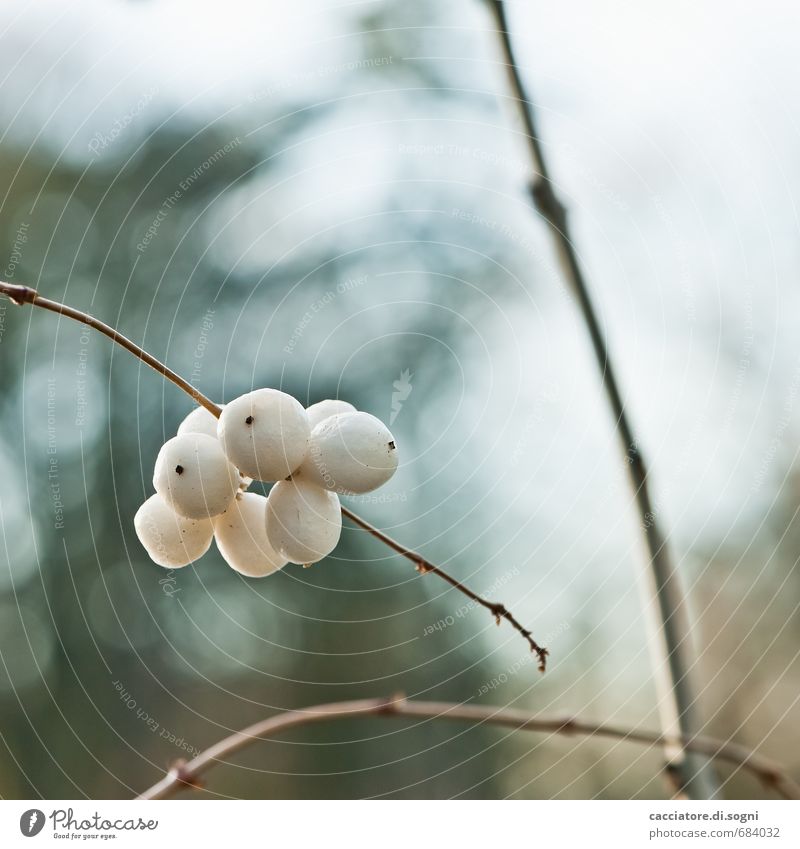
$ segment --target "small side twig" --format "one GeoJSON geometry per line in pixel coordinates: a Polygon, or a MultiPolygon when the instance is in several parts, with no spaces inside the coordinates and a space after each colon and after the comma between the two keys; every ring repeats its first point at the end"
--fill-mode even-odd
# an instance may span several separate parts
{"type": "MultiPolygon", "coordinates": [[[[65,316],[95,329],[132,354],[182,390],[218,419],[223,409],[178,374],[134,342],[120,333],[111,326],[82,311],[44,297],[31,287],[0,281],[0,293],[18,305],[29,304],[65,316]]],[[[434,573],[473,601],[489,610],[499,624],[502,619],[507,620],[526,640],[539,659],[538,668],[541,673],[545,671],[548,651],[535,642],[529,630],[525,629],[504,605],[486,600],[443,570],[372,525],[342,505],[342,513],[357,525],[400,554],[414,562],[420,573],[434,573]]]]}
{"type": "MultiPolygon", "coordinates": [[[[474,724],[485,724],[533,732],[606,738],[652,746],[660,746],[676,742],[657,733],[629,729],[609,724],[586,721],[573,717],[556,717],[531,714],[521,710],[488,706],[426,701],[410,701],[400,695],[387,699],[376,698],[324,704],[301,710],[286,711],[256,723],[223,739],[189,761],[174,765],[163,779],[136,798],[143,800],[167,799],[188,786],[196,786],[200,777],[215,766],[227,762],[231,756],[256,741],[271,738],[289,729],[315,723],[356,718],[365,716],[458,721],[474,724]]],[[[800,787],[781,766],[740,745],[707,737],[680,738],[677,743],[682,749],[736,765],[757,777],[765,787],[788,799],[800,799],[800,787]]]]}
{"type": "Polygon", "coordinates": [[[544,672],[546,668],[546,661],[549,653],[547,649],[539,646],[532,636],[531,631],[525,629],[506,607],[501,603],[493,603],[481,597],[456,579],[426,559],[421,555],[398,542],[347,508],[342,506],[342,513],[358,526],[412,562],[420,574],[434,573],[479,605],[487,609],[494,617],[498,626],[504,618],[528,641],[531,651],[537,654],[539,671],[544,672]]]}

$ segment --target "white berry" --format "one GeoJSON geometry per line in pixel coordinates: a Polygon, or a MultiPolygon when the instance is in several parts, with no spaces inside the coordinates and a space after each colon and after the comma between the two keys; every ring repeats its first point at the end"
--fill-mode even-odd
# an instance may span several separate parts
{"type": "Polygon", "coordinates": [[[355,407],[347,402],[341,400],[327,399],[314,404],[308,407],[306,411],[309,420],[309,424],[312,430],[325,419],[337,414],[356,411],[355,407]]]}
{"type": "Polygon", "coordinates": [[[260,389],[239,397],[226,405],[218,422],[217,432],[219,440],[229,460],[245,475],[264,481],[277,481],[286,478],[298,468],[306,456],[310,434],[310,429],[306,412],[300,403],[290,395],[273,389],[260,389]]]}
{"type": "Polygon", "coordinates": [[[294,480],[277,482],[271,490],[267,499],[266,528],[268,538],[274,549],[291,562],[301,564],[311,564],[324,558],[336,547],[341,533],[342,520],[339,500],[337,495],[305,481],[294,480]]]}
{"type": "Polygon", "coordinates": [[[156,460],[153,483],[156,490],[180,515],[193,519],[206,518],[220,514],[230,505],[238,489],[240,475],[226,457],[217,440],[200,433],[185,433],[169,439],[161,449],[156,460]]]}
{"type": "Polygon", "coordinates": [[[189,413],[180,424],[177,431],[178,434],[191,433],[199,433],[204,434],[216,439],[217,437],[217,418],[204,407],[198,406],[189,413]]]}
{"type": "Polygon", "coordinates": [[[398,466],[398,454],[393,436],[386,426],[372,415],[362,412],[352,412],[335,415],[326,419],[316,426],[312,432],[308,455],[300,470],[301,477],[322,487],[344,494],[353,493],[366,493],[379,487],[391,478],[398,466]]]}
{"type": "MultiPolygon", "coordinates": [[[[197,407],[188,414],[179,426],[177,432],[179,436],[185,433],[201,433],[217,439],[217,430],[218,418],[203,407],[197,407]]],[[[239,485],[241,489],[246,489],[253,482],[253,478],[240,474],[239,485]]],[[[224,404],[219,406],[224,409],[224,404]]]]}
{"type": "Polygon", "coordinates": [[[235,499],[226,511],[213,520],[214,536],[218,548],[224,559],[236,571],[248,577],[257,578],[272,574],[287,564],[288,560],[277,553],[269,543],[266,531],[266,514],[267,498],[259,494],[246,492],[235,499]]]}
{"type": "Polygon", "coordinates": [[[213,534],[213,527],[210,519],[190,519],[176,514],[167,502],[156,493],[141,505],[134,517],[134,525],[137,536],[152,560],[159,565],[166,568],[177,568],[185,566],[201,557],[209,548],[213,534]]]}

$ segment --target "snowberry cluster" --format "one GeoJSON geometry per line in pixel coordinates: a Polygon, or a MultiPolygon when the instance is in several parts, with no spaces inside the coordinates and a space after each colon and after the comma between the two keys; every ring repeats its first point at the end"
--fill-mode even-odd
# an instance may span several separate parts
{"type": "Polygon", "coordinates": [[[224,559],[235,570],[249,577],[264,577],[290,563],[311,564],[327,556],[337,545],[341,531],[341,510],[338,495],[370,492],[389,480],[397,468],[397,451],[393,436],[381,421],[341,400],[324,400],[306,409],[293,397],[275,389],[258,389],[223,406],[219,421],[203,406],[192,411],[180,425],[177,435],[163,444],[156,461],[153,481],[156,492],[138,509],[134,521],[137,536],[154,562],[166,568],[182,567],[204,555],[214,538],[224,559]],[[267,497],[246,491],[253,479],[274,483],[267,497]]]}

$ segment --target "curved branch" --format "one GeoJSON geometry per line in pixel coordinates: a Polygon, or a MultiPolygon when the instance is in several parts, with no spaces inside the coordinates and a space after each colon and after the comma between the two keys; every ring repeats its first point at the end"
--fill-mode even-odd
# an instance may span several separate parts
{"type": "Polygon", "coordinates": [[[91,327],[106,336],[132,354],[188,394],[191,398],[218,418],[222,410],[217,405],[183,378],[145,350],[112,327],[87,313],[41,296],[37,290],[27,286],[0,281],[0,294],[4,295],[17,305],[29,304],[67,317],[91,327]]]}
{"type": "MultiPolygon", "coordinates": [[[[0,281],[0,295],[4,295],[17,305],[29,304],[67,317],[91,327],[106,336],[132,354],[189,395],[192,399],[218,418],[222,412],[221,408],[175,372],[134,342],[118,332],[112,327],[87,313],[44,297],[31,287],[0,281]]],[[[473,601],[490,611],[498,623],[504,618],[526,639],[532,651],[538,655],[538,671],[545,672],[548,651],[536,643],[529,630],[525,629],[503,604],[490,602],[471,590],[455,578],[420,555],[389,536],[342,505],[341,512],[357,525],[401,555],[412,561],[421,574],[434,573],[473,601]]]]}
{"type": "MultiPolygon", "coordinates": [[[[166,799],[187,787],[202,787],[200,779],[208,771],[257,740],[268,739],[297,726],[366,716],[459,721],[474,724],[486,724],[533,732],[608,738],[651,746],[661,746],[676,742],[659,734],[628,729],[608,724],[591,722],[569,717],[536,716],[520,710],[442,702],[408,701],[401,695],[390,699],[366,699],[324,704],[301,710],[283,712],[254,724],[225,738],[190,760],[177,762],[163,779],[136,798],[144,800],[166,799]]],[[[800,799],[800,787],[781,766],[737,744],[706,737],[680,738],[678,745],[684,750],[722,761],[726,761],[752,773],[767,787],[788,799],[800,799]]]]}

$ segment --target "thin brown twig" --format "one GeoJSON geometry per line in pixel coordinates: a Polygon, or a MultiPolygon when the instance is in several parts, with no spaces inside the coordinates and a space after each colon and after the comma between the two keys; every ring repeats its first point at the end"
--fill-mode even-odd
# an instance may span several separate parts
{"type": "Polygon", "coordinates": [[[539,672],[545,672],[548,650],[538,645],[529,630],[525,629],[506,607],[501,603],[493,603],[483,598],[418,553],[404,546],[342,505],[341,512],[357,525],[412,562],[420,574],[434,573],[479,605],[490,611],[499,625],[504,618],[528,641],[531,651],[537,654],[539,672]]]}
{"type": "MultiPolygon", "coordinates": [[[[524,128],[524,137],[532,167],[532,178],[529,188],[532,204],[548,225],[564,276],[575,295],[588,332],[621,445],[640,518],[640,524],[649,556],[650,573],[659,611],[669,677],[659,698],[674,702],[680,734],[685,738],[697,733],[703,724],[690,672],[692,664],[690,640],[691,622],[680,576],[671,556],[649,490],[649,470],[635,437],[609,353],[608,345],[583,272],[569,227],[567,210],[556,194],[536,125],[533,103],[528,94],[520,72],[511,39],[503,0],[488,0],[496,26],[512,96],[524,128]]],[[[702,762],[690,764],[684,756],[682,762],[675,764],[682,786],[697,798],[713,798],[717,791],[713,774],[702,762]]]]}
{"type": "Polygon", "coordinates": [[[222,409],[178,374],[114,328],[87,313],[41,296],[37,290],[24,285],[0,282],[0,294],[4,295],[18,305],[29,304],[67,317],[87,325],[98,331],[128,351],[185,392],[197,403],[201,405],[218,418],[222,409]]]}
{"type": "MultiPolygon", "coordinates": [[[[188,787],[202,787],[201,776],[215,766],[226,763],[231,756],[256,741],[273,737],[282,732],[296,727],[326,721],[343,720],[366,716],[459,721],[476,724],[485,724],[535,732],[609,738],[652,746],[661,746],[669,742],[660,734],[572,718],[537,715],[514,709],[440,702],[408,701],[402,695],[387,699],[375,698],[324,704],[301,710],[286,711],[258,722],[223,739],[190,760],[176,763],[164,778],[136,798],[144,800],[165,799],[188,787]]],[[[693,737],[680,739],[677,743],[684,749],[733,764],[752,773],[767,787],[788,799],[800,799],[800,787],[781,766],[740,745],[707,737],[693,737]]]]}
{"type": "MultiPolygon", "coordinates": [[[[28,304],[60,314],[94,328],[128,351],[185,392],[218,419],[222,409],[183,378],[152,355],[109,325],[84,312],[44,297],[31,287],[0,281],[0,293],[18,305],[28,304]]],[[[443,570],[372,525],[342,505],[341,512],[357,525],[401,555],[412,561],[421,574],[434,573],[470,599],[491,612],[499,625],[504,618],[526,639],[532,651],[538,655],[538,671],[545,672],[548,651],[536,643],[529,630],[525,629],[504,605],[486,600],[443,570]]]]}

